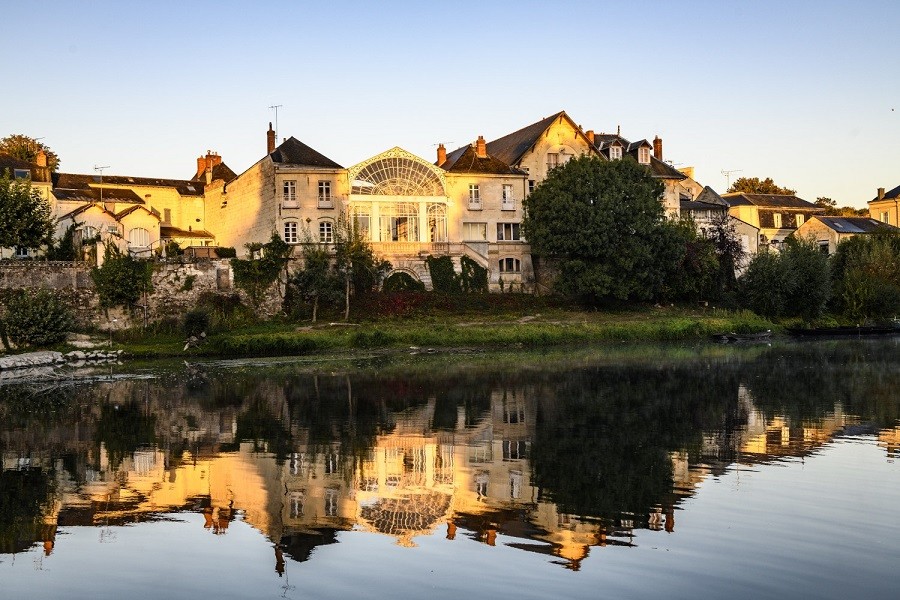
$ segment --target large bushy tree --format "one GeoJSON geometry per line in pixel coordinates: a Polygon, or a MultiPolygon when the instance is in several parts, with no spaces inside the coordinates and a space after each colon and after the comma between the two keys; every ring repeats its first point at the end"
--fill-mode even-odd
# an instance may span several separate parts
{"type": "Polygon", "coordinates": [[[900,313],[900,234],[886,230],[870,235],[852,237],[840,243],[832,262],[835,308],[849,317],[858,320],[877,320],[895,317],[900,313]]]}
{"type": "Polygon", "coordinates": [[[796,194],[796,190],[779,186],[770,178],[762,180],[756,177],[752,178],[742,177],[734,181],[728,189],[728,193],[734,192],[756,194],[769,194],[792,195],[796,194]]]}
{"type": "Polygon", "coordinates": [[[12,180],[7,170],[0,178],[0,248],[11,247],[39,248],[51,242],[54,228],[49,202],[41,196],[39,192],[31,187],[30,180],[12,180]]]}
{"type": "Polygon", "coordinates": [[[522,227],[534,254],[558,263],[559,273],[555,284],[557,291],[588,303],[595,303],[613,300],[651,300],[665,293],[667,276],[684,258],[684,240],[666,219],[661,201],[664,186],[634,160],[604,161],[595,157],[581,156],[552,171],[546,180],[524,200],[525,216],[522,227]]]}
{"type": "Polygon", "coordinates": [[[59,164],[59,157],[47,146],[38,140],[34,138],[21,134],[12,134],[0,139],[0,152],[31,163],[35,163],[38,152],[43,150],[47,158],[47,164],[51,172],[57,172],[59,164]]]}

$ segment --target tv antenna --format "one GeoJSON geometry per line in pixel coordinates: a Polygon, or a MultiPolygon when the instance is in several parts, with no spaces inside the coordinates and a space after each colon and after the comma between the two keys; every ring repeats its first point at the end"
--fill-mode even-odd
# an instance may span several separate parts
{"type": "Polygon", "coordinates": [[[279,104],[280,105],[272,105],[267,108],[269,108],[274,110],[275,114],[275,137],[277,141],[278,139],[278,109],[284,106],[279,104]]]}
{"type": "Polygon", "coordinates": [[[732,173],[742,172],[742,169],[726,170],[722,169],[721,172],[726,178],[726,191],[730,186],[730,177],[732,173]]]}
{"type": "Polygon", "coordinates": [[[109,166],[100,166],[96,165],[93,167],[95,171],[99,172],[100,179],[99,183],[100,185],[99,189],[100,195],[100,199],[99,201],[102,205],[103,199],[103,194],[102,196],[103,188],[102,186],[103,182],[103,171],[109,168],[109,166]]]}

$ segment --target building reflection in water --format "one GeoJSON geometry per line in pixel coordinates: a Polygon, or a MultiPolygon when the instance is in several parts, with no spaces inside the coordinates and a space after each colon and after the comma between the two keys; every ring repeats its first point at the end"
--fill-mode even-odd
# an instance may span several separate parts
{"type": "MultiPolygon", "coordinates": [[[[195,389],[141,381],[122,381],[81,389],[56,420],[4,419],[1,492],[15,509],[3,516],[1,552],[20,552],[38,543],[50,557],[59,528],[80,525],[100,527],[101,542],[113,527],[186,511],[203,514],[203,528],[221,537],[238,518],[273,541],[275,572],[285,573],[285,555],[298,562],[309,559],[316,547],[337,542],[339,532],[358,530],[392,536],[401,546],[416,546],[416,537],[439,534],[451,543],[463,535],[491,546],[500,544],[545,555],[575,571],[593,547],[633,544],[635,528],[674,534],[677,508],[705,477],[719,475],[734,466],[807,455],[842,433],[874,429],[858,415],[846,414],[841,400],[824,398],[807,411],[793,414],[761,405],[742,369],[725,370],[714,380],[675,369],[655,368],[626,372],[590,368],[571,373],[513,378],[485,377],[459,392],[404,379],[353,381],[346,377],[261,377],[242,384],[227,381],[195,389]],[[27,488],[31,495],[9,498],[10,490],[27,488]]],[[[877,428],[878,442],[892,459],[897,456],[900,426],[877,428]]],[[[15,401],[4,409],[15,417],[15,401]]]]}

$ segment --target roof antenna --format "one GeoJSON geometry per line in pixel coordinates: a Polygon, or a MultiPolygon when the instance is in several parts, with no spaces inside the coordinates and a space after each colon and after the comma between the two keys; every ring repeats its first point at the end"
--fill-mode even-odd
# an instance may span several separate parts
{"type": "Polygon", "coordinates": [[[275,113],[275,138],[277,141],[278,137],[278,109],[282,107],[283,105],[278,104],[280,105],[272,105],[267,108],[274,109],[275,113]]]}
{"type": "Polygon", "coordinates": [[[100,197],[99,201],[102,205],[103,199],[103,189],[102,185],[103,181],[103,171],[109,168],[109,166],[101,166],[95,165],[94,168],[95,171],[99,172],[100,176],[100,182],[99,180],[100,188],[99,186],[100,197]]]}
{"type": "Polygon", "coordinates": [[[728,188],[730,188],[730,177],[732,173],[742,172],[742,169],[726,170],[722,169],[721,172],[726,178],[726,193],[728,188]]]}

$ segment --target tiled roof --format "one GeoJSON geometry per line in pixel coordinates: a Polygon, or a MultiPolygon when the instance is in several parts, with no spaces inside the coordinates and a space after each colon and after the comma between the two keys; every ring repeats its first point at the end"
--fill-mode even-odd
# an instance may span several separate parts
{"type": "MultiPolygon", "coordinates": [[[[101,201],[101,194],[99,188],[86,188],[69,189],[67,188],[56,188],[52,190],[53,196],[59,201],[92,203],[101,201]]],[[[106,188],[104,187],[102,191],[102,201],[107,202],[122,203],[139,205],[144,204],[144,200],[131,190],[118,188],[106,188]]]]}
{"type": "MultiPolygon", "coordinates": [[[[194,181],[184,180],[135,177],[129,176],[102,175],[102,183],[112,185],[166,187],[175,188],[178,193],[183,196],[203,196],[203,186],[194,181]]],[[[77,189],[85,189],[89,187],[99,185],[101,181],[101,175],[91,175],[60,173],[54,173],[53,178],[53,184],[55,188],[77,189]]]]}
{"type": "Polygon", "coordinates": [[[867,217],[816,216],[815,216],[813,218],[820,221],[831,229],[840,233],[851,233],[855,234],[876,232],[890,229],[897,230],[895,226],[867,217]]]}
{"type": "Polygon", "coordinates": [[[722,195],[723,200],[730,206],[742,206],[751,205],[763,208],[782,208],[805,209],[817,212],[824,212],[825,209],[809,202],[792,195],[764,194],[731,193],[722,195]]]}
{"type": "Polygon", "coordinates": [[[487,143],[487,152],[501,161],[509,165],[517,165],[524,155],[538,140],[556,119],[565,115],[565,111],[561,111],[555,114],[507,135],[487,143]]]}
{"type": "Polygon", "coordinates": [[[301,142],[292,136],[286,140],[269,155],[274,163],[302,166],[309,166],[336,169],[342,169],[342,166],[301,142]]]}
{"type": "Polygon", "coordinates": [[[470,145],[453,152],[441,166],[446,171],[457,173],[505,174],[521,175],[525,173],[512,167],[488,153],[485,158],[481,158],[477,157],[476,148],[470,145]]]}

